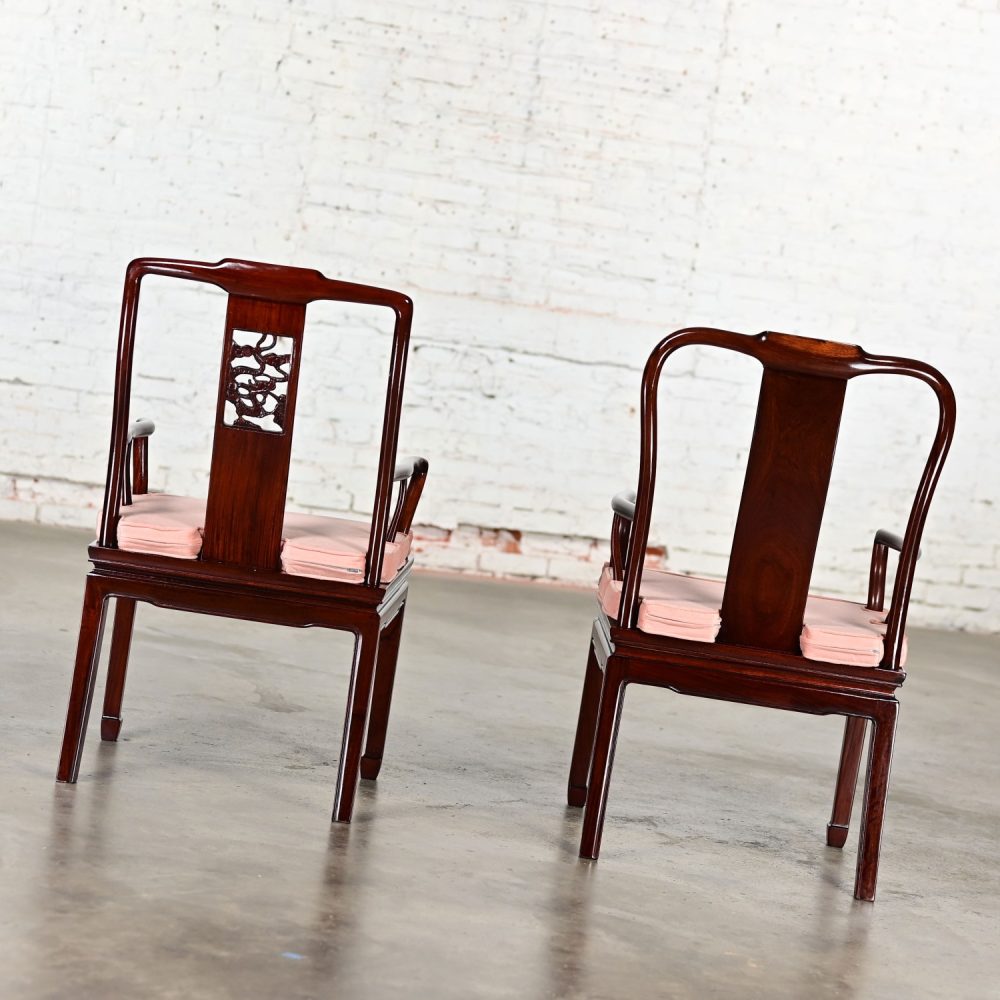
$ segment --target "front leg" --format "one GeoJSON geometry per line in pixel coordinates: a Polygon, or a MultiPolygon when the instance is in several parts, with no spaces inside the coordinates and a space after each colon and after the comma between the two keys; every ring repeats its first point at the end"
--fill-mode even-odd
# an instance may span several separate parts
{"type": "Polygon", "coordinates": [[[356,632],[355,649],[350,680],[344,729],[333,811],[333,820],[337,822],[350,822],[359,775],[361,757],[366,734],[371,696],[379,645],[379,625],[376,617],[374,624],[356,632]]]}

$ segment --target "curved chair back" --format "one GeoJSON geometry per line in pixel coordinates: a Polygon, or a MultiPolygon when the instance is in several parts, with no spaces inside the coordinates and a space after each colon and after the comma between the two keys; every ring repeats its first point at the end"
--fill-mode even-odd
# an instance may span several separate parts
{"type": "Polygon", "coordinates": [[[754,357],[763,367],[756,419],[732,545],[721,612],[722,624],[718,641],[796,654],[848,381],[863,374],[909,375],[931,386],[940,407],[938,425],[907,521],[887,625],[883,667],[899,668],[905,623],[921,536],[929,505],[954,432],[955,400],[950,384],[934,368],[915,360],[869,355],[860,347],[770,332],[753,336],[706,328],[692,328],[671,333],[655,348],[646,364],[642,381],[640,465],[634,519],[624,563],[619,623],[628,629],[636,626],[643,559],[648,539],[656,475],[658,387],[663,364],[678,348],[694,345],[714,346],[754,357]]]}
{"type": "Polygon", "coordinates": [[[385,544],[388,535],[402,395],[412,315],[412,300],[395,291],[332,280],[313,270],[228,259],[214,264],[142,257],[128,265],[119,334],[112,434],[106,489],[98,544],[116,548],[118,516],[127,478],[129,410],[136,322],[142,278],[149,274],[214,284],[228,293],[228,297],[202,559],[254,571],[278,571],[306,306],[312,301],[329,300],[391,308],[395,317],[372,525],[366,563],[365,586],[377,586],[381,578],[385,544]]]}

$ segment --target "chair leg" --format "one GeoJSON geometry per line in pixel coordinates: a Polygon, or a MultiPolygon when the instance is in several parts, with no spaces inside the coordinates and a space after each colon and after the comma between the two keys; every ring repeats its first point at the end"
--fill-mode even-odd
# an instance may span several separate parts
{"type": "Polygon", "coordinates": [[[384,750],[405,607],[404,605],[383,632],[379,645],[365,753],[360,762],[360,776],[368,780],[375,780],[380,771],[384,750]]]}
{"type": "Polygon", "coordinates": [[[77,781],[85,735],[93,696],[107,605],[107,598],[102,587],[91,577],[87,577],[79,637],[61,753],[57,774],[57,781],[73,783],[77,781]]]}
{"type": "Polygon", "coordinates": [[[588,779],[593,753],[595,734],[603,677],[592,642],[587,662],[567,790],[567,801],[570,806],[581,807],[586,803],[588,779]]]}
{"type": "Polygon", "coordinates": [[[831,819],[827,827],[827,845],[841,849],[847,840],[867,721],[861,717],[849,716],[846,720],[839,768],[831,819]]]}
{"type": "Polygon", "coordinates": [[[882,829],[898,709],[897,703],[892,702],[881,718],[874,719],[873,723],[866,778],[863,817],[862,816],[854,896],[858,899],[873,902],[875,898],[882,829]]]}
{"type": "Polygon", "coordinates": [[[596,860],[599,854],[609,787],[626,684],[621,667],[612,656],[607,662],[600,698],[595,739],[587,795],[580,849],[580,857],[596,860]]]}
{"type": "Polygon", "coordinates": [[[121,709],[134,621],[136,603],[134,599],[119,597],[115,603],[115,610],[103,711],[101,721],[101,738],[105,741],[117,741],[122,724],[121,709]]]}
{"type": "Polygon", "coordinates": [[[378,624],[357,633],[349,689],[343,738],[334,801],[333,820],[337,822],[350,822],[359,775],[360,763],[367,728],[370,703],[379,645],[379,631],[378,624]]]}

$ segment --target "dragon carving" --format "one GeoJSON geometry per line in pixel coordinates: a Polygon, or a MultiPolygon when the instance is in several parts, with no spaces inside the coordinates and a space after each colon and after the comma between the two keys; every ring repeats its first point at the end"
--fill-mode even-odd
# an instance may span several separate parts
{"type": "Polygon", "coordinates": [[[229,358],[229,369],[225,392],[227,425],[234,427],[275,433],[283,432],[286,416],[286,402],[292,357],[291,338],[233,330],[229,358]]]}

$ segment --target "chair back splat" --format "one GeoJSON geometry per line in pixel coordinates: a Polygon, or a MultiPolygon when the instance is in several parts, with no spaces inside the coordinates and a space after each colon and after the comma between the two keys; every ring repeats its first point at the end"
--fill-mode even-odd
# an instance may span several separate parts
{"type": "Polygon", "coordinates": [[[353,632],[355,645],[343,742],[334,800],[334,819],[350,820],[358,777],[375,779],[381,764],[410,570],[411,527],[428,468],[425,458],[397,459],[397,445],[412,312],[412,301],[400,292],[330,279],[313,270],[229,259],[214,264],[143,257],[128,265],[123,296],[107,481],[98,539],[89,552],[93,568],[88,577],[58,780],[77,781],[106,613],[113,598],[115,615],[101,728],[103,740],[116,740],[122,725],[121,708],[135,610],[138,603],[296,627],[320,626],[353,632]],[[391,309],[395,317],[371,521],[285,512],[307,305],[322,299],[391,309]],[[149,492],[148,440],[156,428],[151,420],[130,419],[130,400],[140,283],[149,274],[216,285],[228,294],[208,491],[206,500],[149,492]],[[395,482],[400,484],[395,507],[391,501],[395,482]]]}
{"type": "Polygon", "coordinates": [[[305,317],[304,304],[271,302],[230,295],[228,304],[202,555],[202,560],[230,564],[253,570],[278,570],[305,317]]]}
{"type": "Polygon", "coordinates": [[[838,378],[765,369],[762,378],[757,416],[733,540],[721,613],[722,625],[719,641],[798,653],[799,639],[820,528],[824,511],[847,382],[838,378]]]}
{"type": "Polygon", "coordinates": [[[870,740],[855,888],[857,899],[874,900],[886,793],[906,647],[905,622],[925,518],[953,435],[956,405],[950,385],[935,369],[919,361],[866,354],[860,347],[775,333],[751,336],[704,327],[670,333],[651,353],[642,378],[639,476],[637,490],[614,496],[610,562],[603,568],[598,589],[599,614],[594,623],[567,789],[568,804],[585,807],[580,856],[595,860],[599,854],[614,752],[626,688],[636,683],[665,687],[677,693],[821,715],[840,714],[847,718],[827,845],[840,848],[845,844],[866,731],[870,740]],[[763,366],[758,405],[725,582],[645,568],[657,469],[657,395],[663,365],[676,350],[698,344],[753,356],[763,366]],[[934,391],[938,404],[938,424],[902,536],[880,529],[874,536],[867,603],[838,600],[808,593],[849,380],[872,374],[902,375],[923,381],[934,391]],[[889,548],[899,552],[889,611],[884,610],[889,548]]]}

